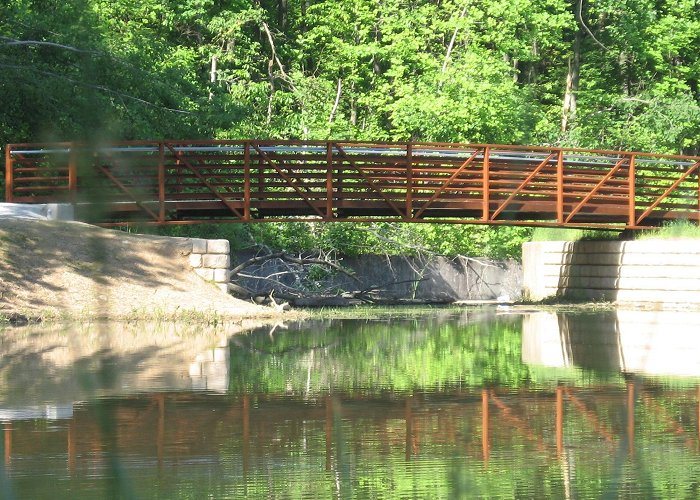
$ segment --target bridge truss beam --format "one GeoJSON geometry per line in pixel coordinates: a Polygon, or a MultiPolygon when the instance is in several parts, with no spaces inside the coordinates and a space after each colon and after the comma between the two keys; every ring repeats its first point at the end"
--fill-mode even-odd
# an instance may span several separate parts
{"type": "Polygon", "coordinates": [[[322,221],[399,221],[636,229],[658,225],[666,220],[685,219],[700,222],[700,157],[599,150],[481,144],[420,143],[373,143],[338,141],[137,141],[100,145],[65,143],[7,145],[5,152],[5,201],[21,203],[73,202],[80,220],[107,225],[131,223],[173,224],[307,220],[322,221]]]}

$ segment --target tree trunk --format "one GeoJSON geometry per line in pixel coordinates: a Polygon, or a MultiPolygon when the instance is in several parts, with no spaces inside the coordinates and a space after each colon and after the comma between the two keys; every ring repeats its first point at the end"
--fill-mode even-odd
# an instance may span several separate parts
{"type": "Polygon", "coordinates": [[[357,126],[357,103],[355,98],[353,97],[354,98],[351,98],[350,106],[351,104],[350,113],[350,122],[353,126],[357,126]]]}
{"type": "Polygon", "coordinates": [[[211,62],[210,77],[210,81],[211,85],[209,93],[209,100],[211,101],[213,98],[213,87],[217,80],[217,65],[218,59],[216,55],[212,55],[211,62]]]}
{"type": "Polygon", "coordinates": [[[342,79],[338,77],[337,85],[337,89],[334,103],[331,111],[329,117],[328,122],[329,124],[333,123],[339,104],[341,96],[342,86],[342,79]]]}
{"type": "MultiPolygon", "coordinates": [[[[382,75],[382,70],[379,59],[376,54],[373,54],[372,59],[372,67],[374,75],[382,75]]],[[[374,35],[375,43],[379,46],[382,40],[382,35],[380,25],[380,20],[378,19],[375,25],[374,30],[374,35]]]]}
{"type": "Polygon", "coordinates": [[[278,25],[281,31],[286,31],[288,24],[288,0],[278,0],[278,25]]]}
{"type": "MultiPolygon", "coordinates": [[[[441,73],[445,73],[449,61],[454,47],[459,29],[459,24],[457,24],[454,30],[449,43],[446,50],[446,54],[444,58],[441,70],[441,73]]],[[[466,13],[467,9],[467,5],[465,5],[459,14],[457,20],[463,18],[466,13]]]]}
{"type": "Polygon", "coordinates": [[[577,105],[576,96],[579,86],[580,58],[581,32],[579,28],[575,35],[573,45],[573,52],[572,56],[569,60],[565,91],[563,100],[561,132],[565,133],[569,130],[571,122],[575,119],[577,105]]]}
{"type": "Polygon", "coordinates": [[[218,59],[216,55],[213,55],[211,59],[210,80],[211,83],[215,83],[217,79],[217,65],[218,59]]]}
{"type": "MultiPolygon", "coordinates": [[[[301,32],[305,34],[308,30],[307,19],[307,13],[310,6],[310,0],[301,0],[301,32]]],[[[302,70],[305,74],[311,74],[314,63],[312,56],[310,51],[302,62],[302,70]]]]}
{"type": "Polygon", "coordinates": [[[539,53],[539,47],[536,39],[534,39],[532,44],[531,51],[533,56],[533,60],[528,64],[527,77],[527,84],[536,84],[538,79],[538,69],[537,64],[539,53]]]}

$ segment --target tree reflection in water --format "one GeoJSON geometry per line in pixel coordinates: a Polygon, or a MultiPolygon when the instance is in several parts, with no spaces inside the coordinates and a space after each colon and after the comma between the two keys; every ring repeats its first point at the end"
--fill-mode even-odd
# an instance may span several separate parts
{"type": "MultiPolygon", "coordinates": [[[[270,337],[268,328],[229,339],[227,391],[206,391],[190,365],[200,352],[190,352],[179,368],[172,365],[172,345],[163,360],[168,381],[176,370],[191,387],[117,387],[121,380],[138,385],[138,364],[153,367],[159,363],[144,356],[145,350],[157,357],[150,345],[133,355],[141,361],[130,364],[131,354],[104,353],[116,368],[135,370],[131,376],[120,372],[111,386],[92,396],[76,390],[70,402],[69,376],[63,371],[53,401],[45,391],[35,391],[45,399],[30,401],[20,396],[6,370],[17,376],[22,357],[37,360],[26,342],[13,351],[12,339],[3,342],[2,382],[3,456],[0,490],[5,497],[93,498],[118,493],[124,496],[164,498],[305,497],[571,497],[627,496],[694,497],[699,483],[699,379],[620,372],[618,366],[604,366],[599,359],[618,360],[629,344],[616,314],[555,317],[549,324],[566,325],[567,333],[557,332],[561,363],[538,364],[536,338],[528,328],[543,321],[517,316],[499,316],[483,309],[464,313],[447,310],[424,316],[378,320],[312,321],[278,329],[270,337]],[[618,337],[611,342],[608,335],[592,335],[584,343],[577,331],[610,331],[618,337]],[[598,358],[597,364],[583,368],[575,364],[586,359],[586,351],[598,358]]],[[[540,353],[553,352],[550,335],[540,328],[540,353]]],[[[74,361],[74,377],[86,377],[86,364],[74,361]]]]}

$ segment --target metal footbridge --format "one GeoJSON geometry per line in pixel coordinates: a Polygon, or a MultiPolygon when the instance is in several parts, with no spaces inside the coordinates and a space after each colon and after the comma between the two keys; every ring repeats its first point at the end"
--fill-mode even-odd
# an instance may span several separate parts
{"type": "Polygon", "coordinates": [[[633,229],[655,226],[667,220],[684,219],[700,222],[700,157],[602,150],[481,144],[245,140],[239,141],[139,141],[90,146],[76,143],[12,144],[5,147],[5,201],[19,203],[73,203],[79,220],[107,225],[134,223],[171,224],[278,221],[388,221],[495,224],[633,229]]]}

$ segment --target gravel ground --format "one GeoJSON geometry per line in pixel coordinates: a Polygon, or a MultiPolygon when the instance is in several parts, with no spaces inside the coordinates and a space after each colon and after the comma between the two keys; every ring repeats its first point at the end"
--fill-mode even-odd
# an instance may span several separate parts
{"type": "Polygon", "coordinates": [[[48,221],[34,215],[4,217],[0,213],[0,314],[45,317],[132,319],[182,319],[203,320],[219,318],[260,318],[280,315],[276,311],[233,298],[199,277],[191,269],[188,262],[191,245],[190,239],[137,235],[105,229],[77,222],[48,221]]]}

